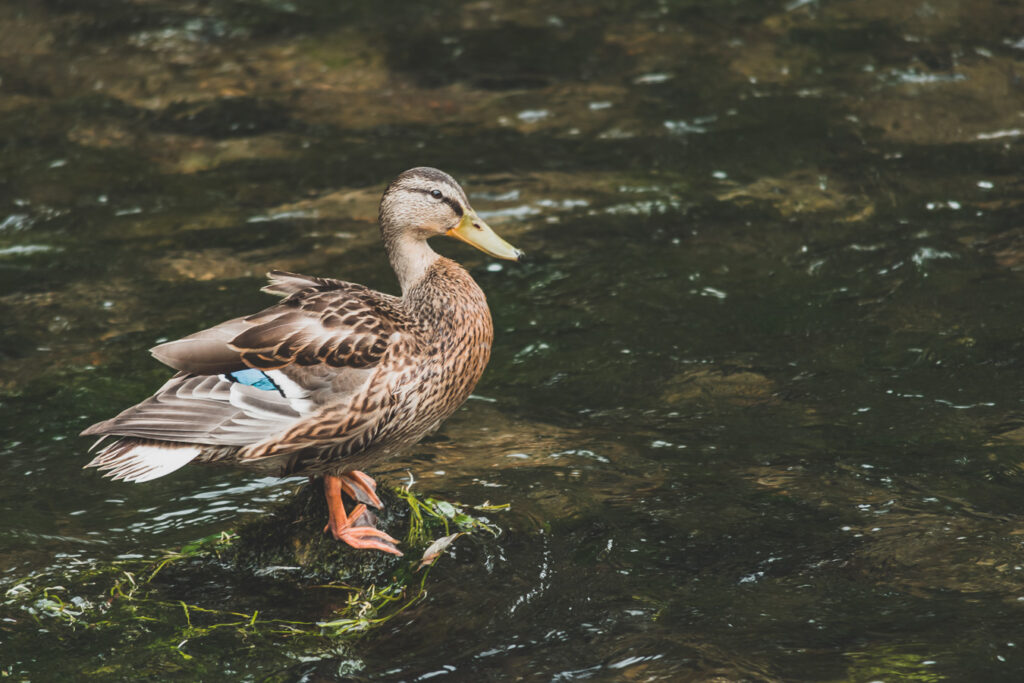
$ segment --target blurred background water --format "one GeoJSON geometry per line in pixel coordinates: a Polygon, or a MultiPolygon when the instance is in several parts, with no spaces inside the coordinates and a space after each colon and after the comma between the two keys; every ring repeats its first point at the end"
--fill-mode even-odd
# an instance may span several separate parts
{"type": "MultiPolygon", "coordinates": [[[[292,495],[295,482],[193,467],[144,485],[115,484],[83,470],[88,444],[77,432],[145,397],[169,375],[146,351],[152,345],[270,304],[259,290],[270,267],[334,276],[396,291],[375,228],[376,204],[386,182],[407,167],[432,164],[454,174],[496,231],[535,257],[526,265],[499,263],[456,243],[435,246],[468,266],[489,297],[497,332],[491,364],[473,399],[431,439],[375,474],[395,483],[413,474],[421,491],[469,503],[510,503],[499,540],[456,546],[433,572],[427,600],[356,643],[354,654],[230,640],[196,645],[187,658],[145,662],[150,634],[129,623],[90,632],[29,617],[9,591],[0,623],[0,672],[18,681],[71,676],[229,680],[670,680],[719,681],[1020,680],[1024,673],[1024,439],[1021,269],[1024,264],[1024,16],[1018,3],[995,0],[411,2],[53,0],[0,5],[0,393],[0,586],[7,590],[25,577],[140,556],[224,530],[292,495]]],[[[272,612],[284,599],[271,584],[252,607],[272,612]]]]}

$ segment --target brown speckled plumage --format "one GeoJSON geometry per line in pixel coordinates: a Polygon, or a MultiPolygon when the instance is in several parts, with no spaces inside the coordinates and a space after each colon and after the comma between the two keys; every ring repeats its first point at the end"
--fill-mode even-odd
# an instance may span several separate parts
{"type": "Polygon", "coordinates": [[[460,265],[433,252],[425,240],[444,233],[465,240],[498,257],[516,259],[522,254],[502,241],[476,216],[458,183],[437,169],[418,168],[405,172],[389,185],[381,201],[380,222],[383,242],[402,289],[402,297],[379,293],[356,283],[273,271],[264,291],[284,297],[278,303],[256,314],[232,320],[153,349],[153,356],[179,372],[151,397],[111,419],[91,426],[82,434],[114,436],[87,466],[97,467],[115,478],[143,481],[165,474],[189,462],[225,462],[280,476],[295,474],[340,476],[395,455],[427,434],[464,402],[480,378],[489,358],[494,329],[483,292],[460,265]],[[238,379],[246,369],[256,372],[261,385],[238,379]]]}
{"type": "MultiPolygon", "coordinates": [[[[463,268],[451,260],[439,257],[420,281],[403,299],[381,298],[357,314],[360,341],[342,345],[350,349],[345,366],[375,369],[364,386],[343,404],[329,404],[291,426],[287,431],[240,449],[234,457],[239,463],[257,465],[264,461],[279,474],[322,474],[362,468],[375,460],[385,458],[418,441],[464,402],[481,376],[489,358],[493,332],[491,318],[482,291],[463,268]]],[[[328,364],[337,351],[326,354],[328,364]]],[[[296,362],[303,364],[301,351],[296,362]]]]}

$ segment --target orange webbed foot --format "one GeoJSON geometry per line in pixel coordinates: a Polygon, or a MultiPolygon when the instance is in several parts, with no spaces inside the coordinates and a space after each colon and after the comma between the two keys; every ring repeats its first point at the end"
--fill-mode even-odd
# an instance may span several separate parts
{"type": "MultiPolygon", "coordinates": [[[[324,528],[324,532],[330,532],[335,539],[342,541],[353,547],[363,549],[374,549],[401,556],[402,552],[397,549],[398,541],[389,535],[373,526],[375,519],[364,503],[357,504],[350,514],[346,514],[340,494],[344,490],[349,493],[345,483],[351,479],[345,475],[340,476],[324,475],[324,488],[329,510],[328,522],[324,528]]],[[[374,487],[368,490],[376,500],[373,490],[376,486],[372,479],[360,472],[374,487]]],[[[360,481],[360,490],[365,492],[364,483],[360,481]]]]}

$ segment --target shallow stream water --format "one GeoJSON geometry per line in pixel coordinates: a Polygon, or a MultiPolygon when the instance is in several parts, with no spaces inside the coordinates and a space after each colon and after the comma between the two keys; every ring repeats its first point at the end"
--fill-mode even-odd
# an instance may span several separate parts
{"type": "MultiPolygon", "coordinates": [[[[1024,21],[1016,2],[947,0],[378,3],[294,2],[52,1],[0,6],[0,251],[0,589],[8,592],[0,623],[0,674],[13,680],[171,678],[183,680],[377,680],[1012,681],[1024,678],[1024,287],[1024,21]],[[526,264],[497,263],[457,242],[436,247],[466,265],[488,295],[497,331],[492,361],[473,398],[428,441],[374,472],[382,479],[466,504],[506,503],[500,538],[457,543],[432,571],[426,599],[339,652],[295,649],[289,641],[212,638],[182,647],[183,657],[145,668],[149,632],[130,622],[92,631],[29,616],[11,588],[30,577],[159,552],[233,527],[292,495],[296,484],[232,470],[189,468],[143,486],[111,482],[88,470],[83,428],[149,395],[168,375],[147,348],[271,303],[259,290],[270,267],[333,276],[396,291],[374,224],[379,193],[394,174],[416,165],[440,166],[462,182],[474,205],[499,233],[534,257],[526,264]]],[[[270,582],[245,600],[249,610],[322,618],[322,604],[299,603],[270,582]]],[[[213,595],[235,589],[215,574],[201,590],[213,595]]]]}

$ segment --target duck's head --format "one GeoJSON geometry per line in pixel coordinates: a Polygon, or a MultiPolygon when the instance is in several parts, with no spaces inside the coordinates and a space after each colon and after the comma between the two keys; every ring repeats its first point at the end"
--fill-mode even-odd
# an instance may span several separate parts
{"type": "Polygon", "coordinates": [[[428,167],[417,167],[401,173],[387,188],[381,201],[379,220],[385,242],[396,242],[404,238],[425,240],[442,234],[459,239],[494,257],[519,261],[525,253],[512,246],[496,234],[472,209],[464,191],[452,177],[440,170],[428,167]]]}

